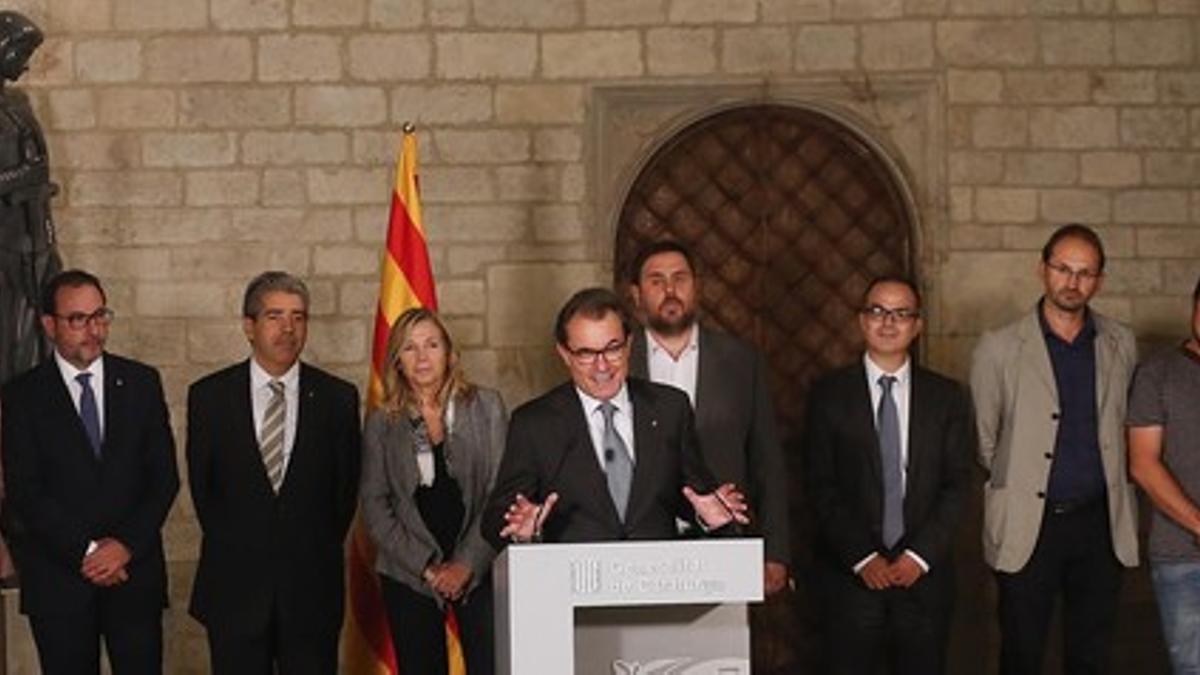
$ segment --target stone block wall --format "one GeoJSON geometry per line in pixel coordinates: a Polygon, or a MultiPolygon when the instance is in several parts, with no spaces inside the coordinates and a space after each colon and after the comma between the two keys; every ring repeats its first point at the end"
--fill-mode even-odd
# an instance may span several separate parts
{"type": "MultiPolygon", "coordinates": [[[[1098,227],[1113,259],[1098,307],[1128,321],[1148,340],[1185,331],[1189,294],[1200,269],[1200,4],[1190,0],[14,0],[7,4],[33,17],[48,36],[22,86],[31,96],[50,140],[54,178],[63,188],[54,205],[64,259],[101,275],[117,314],[111,346],[162,369],[182,449],[185,385],[208,370],[247,355],[237,316],[243,284],[262,268],[283,267],[309,279],[314,297],[309,359],[364,385],[380,255],[400,125],[409,119],[419,126],[425,217],[441,302],[477,380],[500,387],[514,406],[563,376],[550,349],[550,320],[562,297],[580,286],[610,279],[610,216],[598,212],[593,160],[599,150],[589,128],[597,87],[763,87],[820,79],[846,82],[869,110],[875,79],[914,75],[934,81],[932,159],[941,181],[912,187],[922,221],[920,266],[932,299],[928,352],[931,362],[961,376],[977,334],[1026,310],[1037,295],[1036,253],[1053,226],[1072,219],[1098,227]]],[[[183,614],[196,550],[196,524],[185,489],[167,525],[173,579],[168,671],[205,672],[203,636],[183,614]]],[[[884,146],[906,147],[902,124],[872,129],[884,146]]]]}

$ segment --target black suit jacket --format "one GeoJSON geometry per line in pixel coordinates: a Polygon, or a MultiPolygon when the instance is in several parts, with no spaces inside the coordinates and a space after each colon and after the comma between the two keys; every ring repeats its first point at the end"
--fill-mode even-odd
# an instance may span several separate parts
{"type": "Polygon", "coordinates": [[[336,638],[343,617],[343,542],[355,508],[361,452],[358,394],[353,385],[306,364],[301,364],[299,409],[295,440],[279,495],[270,486],[256,437],[250,394],[249,361],[245,361],[198,380],[189,390],[187,456],[189,485],[202,532],[201,552],[191,598],[190,613],[206,626],[251,636],[266,631],[276,602],[282,619],[317,636],[336,638]]]}
{"type": "Polygon", "coordinates": [[[21,608],[24,613],[43,616],[89,607],[103,594],[109,607],[121,615],[160,613],[167,603],[166,577],[161,528],[179,487],[175,450],[159,373],[150,366],[109,354],[104,354],[104,437],[100,459],[95,456],[56,361],[52,358],[10,382],[3,390],[2,435],[4,472],[6,488],[5,519],[21,581],[21,608]],[[132,557],[126,568],[129,580],[104,590],[83,578],[80,567],[89,542],[113,536],[128,548],[132,557]]]}
{"type": "MultiPolygon", "coordinates": [[[[805,487],[814,511],[819,553],[830,564],[850,575],[852,567],[874,551],[890,555],[882,543],[882,504],[881,461],[865,367],[861,361],[823,377],[811,390],[805,430],[805,487]]],[[[905,534],[894,550],[911,549],[930,565],[931,572],[948,565],[955,531],[965,504],[976,440],[969,399],[963,386],[913,363],[910,395],[906,487],[904,502],[905,534]]]]}
{"type": "Polygon", "coordinates": [[[552,542],[587,542],[632,539],[667,539],[676,536],[675,517],[692,518],[690,506],[680,491],[686,483],[702,494],[714,489],[714,482],[697,449],[691,407],[685,394],[673,388],[629,377],[627,385],[633,413],[635,468],[625,523],[621,523],[608,491],[606,478],[593,446],[582,406],[573,384],[568,382],[518,408],[512,415],[504,454],[495,486],[482,520],[485,536],[498,550],[507,542],[498,536],[505,524],[504,513],[518,492],[539,503],[552,491],[560,496],[544,525],[543,538],[552,542]]]}
{"type": "MultiPolygon", "coordinates": [[[[700,449],[706,464],[720,483],[732,482],[746,492],[755,519],[750,526],[763,534],[765,558],[787,564],[791,559],[787,472],[777,434],[767,378],[767,367],[761,355],[750,345],[734,337],[700,326],[696,391],[695,416],[700,449]]],[[[645,330],[633,332],[631,374],[649,380],[648,353],[645,330]]]]}

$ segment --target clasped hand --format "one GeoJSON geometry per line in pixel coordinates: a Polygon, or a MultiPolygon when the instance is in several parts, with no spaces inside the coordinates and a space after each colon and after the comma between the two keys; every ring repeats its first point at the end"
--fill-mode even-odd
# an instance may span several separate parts
{"type": "Polygon", "coordinates": [[[917,581],[924,572],[920,565],[909,554],[902,554],[894,560],[890,562],[883,557],[878,555],[873,558],[859,571],[859,575],[865,585],[872,590],[880,590],[892,587],[907,588],[917,581]]]}
{"type": "Polygon", "coordinates": [[[96,548],[82,559],[81,573],[90,582],[99,586],[110,587],[128,580],[128,574],[125,568],[131,558],[129,550],[117,539],[107,537],[96,541],[96,548]]]}

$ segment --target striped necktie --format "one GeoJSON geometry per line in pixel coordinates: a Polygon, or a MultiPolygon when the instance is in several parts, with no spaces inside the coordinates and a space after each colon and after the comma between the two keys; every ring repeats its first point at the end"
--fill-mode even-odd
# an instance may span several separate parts
{"type": "Polygon", "coordinates": [[[284,382],[273,380],[267,384],[271,390],[272,395],[264,415],[259,439],[260,449],[268,478],[274,491],[278,493],[284,477],[284,433],[286,425],[286,402],[284,393],[285,387],[284,382]]]}

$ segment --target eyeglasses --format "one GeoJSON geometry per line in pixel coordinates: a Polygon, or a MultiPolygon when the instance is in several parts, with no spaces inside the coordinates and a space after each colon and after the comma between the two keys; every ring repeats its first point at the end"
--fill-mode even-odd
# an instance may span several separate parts
{"type": "Polygon", "coordinates": [[[90,324],[94,324],[100,326],[108,326],[112,321],[115,315],[114,311],[106,307],[102,307],[89,314],[81,312],[75,312],[68,315],[63,315],[55,314],[55,317],[66,322],[69,327],[74,330],[79,330],[90,324]]]}
{"type": "Polygon", "coordinates": [[[920,312],[918,309],[906,308],[887,308],[880,305],[871,305],[861,309],[861,314],[869,320],[877,322],[883,322],[888,319],[898,323],[906,323],[914,320],[920,317],[920,312]]]}
{"type": "Polygon", "coordinates": [[[1086,268],[1075,270],[1064,264],[1053,262],[1044,262],[1045,266],[1052,271],[1069,278],[1082,282],[1089,282],[1097,280],[1103,273],[1099,271],[1094,271],[1086,268]]]}
{"type": "Polygon", "coordinates": [[[564,347],[576,363],[585,366],[590,366],[596,363],[597,359],[602,356],[609,365],[615,365],[621,363],[625,356],[624,351],[628,338],[618,341],[610,342],[607,346],[599,350],[587,348],[573,349],[569,347],[564,347]]]}

